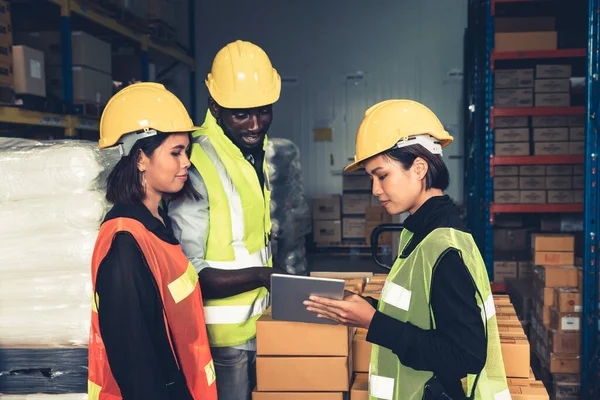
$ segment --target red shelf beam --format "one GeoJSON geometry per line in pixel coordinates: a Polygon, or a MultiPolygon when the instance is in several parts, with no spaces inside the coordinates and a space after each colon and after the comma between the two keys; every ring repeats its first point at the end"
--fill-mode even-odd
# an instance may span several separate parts
{"type": "Polygon", "coordinates": [[[506,293],[506,288],[504,283],[497,283],[491,282],[491,289],[494,294],[501,294],[506,293]]]}
{"type": "Polygon", "coordinates": [[[522,51],[500,52],[492,51],[491,58],[492,62],[498,60],[532,59],[562,58],[568,58],[587,57],[587,49],[583,48],[576,48],[574,49],[542,50],[538,51],[522,51]]]}
{"type": "Polygon", "coordinates": [[[498,204],[492,203],[490,206],[490,214],[497,213],[574,213],[583,212],[583,204],[498,204]]]}
{"type": "Polygon", "coordinates": [[[564,156],[509,156],[499,157],[491,156],[490,162],[492,166],[497,165],[536,165],[559,164],[584,164],[584,155],[566,155],[564,156]]]}
{"type": "Polygon", "coordinates": [[[522,108],[497,108],[491,107],[491,117],[518,116],[539,116],[562,115],[581,115],[585,114],[585,107],[544,107],[522,108]]]}

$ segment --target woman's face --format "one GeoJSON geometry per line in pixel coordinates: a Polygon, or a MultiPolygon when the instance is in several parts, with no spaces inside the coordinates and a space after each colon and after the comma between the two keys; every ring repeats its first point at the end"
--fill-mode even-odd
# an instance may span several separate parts
{"type": "Polygon", "coordinates": [[[409,169],[405,170],[399,162],[383,155],[378,155],[366,161],[364,164],[365,169],[373,181],[372,190],[373,195],[378,197],[379,201],[389,214],[399,214],[408,211],[412,214],[420,206],[419,199],[425,189],[424,179],[427,172],[427,164],[422,158],[417,158],[409,169]]]}
{"type": "Polygon", "coordinates": [[[189,135],[186,133],[173,133],[155,150],[152,157],[148,157],[142,151],[138,163],[138,169],[144,173],[145,179],[146,196],[152,192],[157,194],[176,193],[182,190],[185,182],[188,178],[188,170],[191,164],[186,152],[189,146],[189,135]]]}

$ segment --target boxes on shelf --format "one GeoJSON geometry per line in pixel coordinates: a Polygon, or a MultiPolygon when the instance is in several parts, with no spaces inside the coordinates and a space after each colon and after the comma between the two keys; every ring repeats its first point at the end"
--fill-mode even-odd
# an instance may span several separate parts
{"type": "Polygon", "coordinates": [[[313,223],[313,234],[315,242],[322,244],[334,244],[341,243],[342,239],[342,224],[341,220],[314,220],[313,223]]]}
{"type": "Polygon", "coordinates": [[[28,94],[42,97],[46,97],[46,81],[44,63],[44,55],[41,51],[25,46],[13,46],[14,69],[13,67],[15,92],[19,94],[28,94]]]}
{"type": "Polygon", "coordinates": [[[556,18],[552,17],[496,17],[494,20],[494,26],[495,32],[501,33],[504,32],[539,32],[552,31],[556,29],[556,18]]]}
{"type": "Polygon", "coordinates": [[[337,195],[328,195],[326,196],[320,196],[313,198],[313,220],[340,220],[341,216],[341,196],[337,195]]]}
{"type": "Polygon", "coordinates": [[[499,128],[494,130],[495,142],[529,142],[529,128],[499,128]]]}
{"type": "Polygon", "coordinates": [[[494,82],[495,88],[529,88],[533,87],[534,83],[534,72],[533,67],[529,69],[518,69],[496,70],[494,74],[494,82]]]}
{"type": "Polygon", "coordinates": [[[546,181],[545,177],[541,176],[526,176],[519,178],[519,189],[528,191],[546,189],[546,181]]]}
{"type": "MultiPolygon", "coordinates": [[[[371,234],[376,227],[382,224],[391,223],[392,221],[392,217],[380,204],[375,206],[371,206],[367,208],[365,218],[366,216],[365,229],[365,239],[367,244],[371,245],[371,234]]],[[[392,245],[392,232],[385,232],[380,234],[378,240],[379,245],[392,245]]]]}
{"type": "Polygon", "coordinates": [[[521,204],[543,204],[547,202],[546,191],[544,190],[521,190],[519,198],[521,204]]]}
{"type": "Polygon", "coordinates": [[[540,93],[535,95],[535,107],[567,107],[571,105],[571,97],[570,93],[540,93]]]}
{"type": "Polygon", "coordinates": [[[567,140],[566,142],[534,142],[534,155],[570,155],[570,144],[567,140]]]}
{"type": "Polygon", "coordinates": [[[572,75],[572,66],[567,64],[559,65],[552,65],[542,64],[536,66],[536,72],[535,70],[536,79],[542,79],[540,78],[551,79],[570,78],[572,75]]]}
{"type": "Polygon", "coordinates": [[[510,108],[529,107],[533,107],[533,89],[499,89],[494,91],[494,107],[499,108],[510,108]]]}
{"type": "Polygon", "coordinates": [[[522,176],[545,176],[546,174],[546,169],[547,167],[543,165],[522,165],[520,166],[519,167],[519,175],[522,176]]]}
{"type": "Polygon", "coordinates": [[[519,32],[495,33],[495,51],[501,52],[518,51],[551,50],[557,50],[558,38],[556,31],[548,31],[546,32],[519,32]]]}
{"type": "Polygon", "coordinates": [[[514,128],[529,127],[529,117],[494,117],[494,128],[514,128]]]}
{"type": "Polygon", "coordinates": [[[342,221],[342,239],[360,239],[364,240],[365,236],[366,222],[365,218],[351,217],[344,217],[342,221]]]}
{"type": "Polygon", "coordinates": [[[517,166],[502,165],[500,166],[495,166],[494,169],[494,176],[498,177],[501,176],[512,176],[514,177],[519,175],[519,167],[517,166]]]}
{"type": "MultiPolygon", "coordinates": [[[[74,104],[95,104],[102,105],[106,104],[113,94],[113,83],[111,75],[86,67],[76,66],[72,68],[73,86],[73,98],[74,104]]],[[[62,67],[47,67],[46,72],[48,93],[53,95],[58,98],[63,99],[62,84],[62,67]]]]}
{"type": "Polygon", "coordinates": [[[372,183],[369,177],[363,172],[360,173],[346,174],[343,175],[343,191],[371,191],[372,183]]]}
{"type": "Polygon", "coordinates": [[[570,93],[570,78],[563,78],[561,79],[535,79],[535,93],[570,93]]]}
{"type": "MultiPolygon", "coordinates": [[[[494,149],[495,147],[494,154],[497,156],[526,156],[530,155],[530,142],[500,142],[495,144],[494,149]]],[[[568,152],[568,148],[566,151],[568,152]]]]}
{"type": "Polygon", "coordinates": [[[544,127],[542,128],[533,128],[533,142],[562,142],[569,141],[569,127],[544,127]]]}
{"type": "Polygon", "coordinates": [[[570,190],[548,190],[547,200],[549,204],[570,204],[575,202],[575,193],[570,190]]]}
{"type": "Polygon", "coordinates": [[[545,127],[560,127],[569,126],[569,120],[567,116],[548,115],[550,116],[532,116],[532,128],[545,127]]]}
{"type": "Polygon", "coordinates": [[[357,214],[363,215],[366,213],[366,209],[370,206],[371,202],[372,194],[368,193],[344,193],[342,197],[342,211],[344,215],[348,215],[357,214]]]}
{"type": "Polygon", "coordinates": [[[503,283],[507,279],[516,279],[518,275],[517,270],[517,261],[494,261],[494,283],[503,283]]]}

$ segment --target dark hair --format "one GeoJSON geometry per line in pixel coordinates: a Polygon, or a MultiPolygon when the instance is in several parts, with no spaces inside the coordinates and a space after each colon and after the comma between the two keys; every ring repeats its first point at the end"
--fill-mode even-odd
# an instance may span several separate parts
{"type": "Polygon", "coordinates": [[[396,149],[390,150],[383,155],[397,161],[407,170],[411,168],[416,158],[421,158],[428,163],[428,170],[426,176],[426,190],[433,188],[443,190],[448,188],[450,181],[449,172],[445,164],[441,155],[433,154],[419,144],[409,146],[396,149]]]}
{"type": "MultiPolygon", "coordinates": [[[[107,179],[107,189],[106,198],[110,203],[123,205],[141,203],[144,197],[145,191],[142,182],[142,174],[138,169],[137,165],[140,152],[142,152],[148,157],[152,157],[155,151],[172,133],[158,133],[160,134],[136,141],[128,156],[122,157],[110,173],[107,179]]],[[[168,194],[168,200],[176,200],[185,197],[197,200],[201,199],[201,195],[194,189],[189,179],[185,182],[182,190],[173,194],[168,194]]]]}

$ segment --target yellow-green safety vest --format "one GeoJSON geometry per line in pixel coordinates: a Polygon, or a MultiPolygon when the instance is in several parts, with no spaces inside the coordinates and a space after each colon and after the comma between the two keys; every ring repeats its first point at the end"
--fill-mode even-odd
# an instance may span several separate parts
{"type": "MultiPolygon", "coordinates": [[[[265,163],[263,163],[264,179],[264,188],[260,187],[259,179],[253,167],[244,157],[241,151],[225,134],[209,110],[204,123],[199,130],[193,133],[193,140],[190,160],[202,177],[208,191],[209,211],[209,226],[207,240],[205,261],[213,268],[225,270],[234,270],[252,267],[272,265],[270,242],[271,221],[270,216],[270,187],[265,163]]],[[[245,343],[256,336],[256,321],[268,307],[269,294],[266,288],[262,287],[237,295],[221,299],[205,300],[205,315],[210,345],[217,347],[230,347],[245,343]]]]}
{"type": "MultiPolygon", "coordinates": [[[[430,301],[430,290],[433,274],[439,260],[450,250],[457,250],[465,264],[477,289],[476,300],[482,311],[482,319],[486,328],[487,342],[487,358],[484,368],[479,375],[468,375],[466,381],[466,396],[477,400],[510,400],[511,396],[507,385],[495,312],[495,308],[489,280],[484,262],[471,235],[451,228],[438,228],[431,232],[406,258],[398,257],[385,283],[378,306],[379,311],[398,320],[409,323],[425,330],[435,329],[435,322],[430,301]],[[477,382],[474,396],[472,397],[475,382],[477,382]]],[[[422,400],[425,385],[434,375],[429,371],[418,371],[403,365],[397,356],[389,349],[373,344],[369,377],[369,398],[389,400],[422,400]]],[[[411,241],[413,233],[404,228],[400,236],[399,255],[411,241]]]]}

